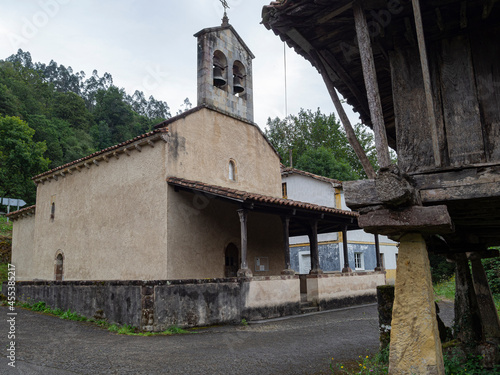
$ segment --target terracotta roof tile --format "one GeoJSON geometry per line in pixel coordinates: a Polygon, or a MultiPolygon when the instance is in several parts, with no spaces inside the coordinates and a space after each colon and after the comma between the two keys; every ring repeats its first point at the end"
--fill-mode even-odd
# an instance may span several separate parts
{"type": "Polygon", "coordinates": [[[57,167],[51,170],[42,173],[32,177],[32,181],[39,178],[50,174],[68,167],[86,160],[88,160],[105,153],[133,143],[137,141],[151,136],[156,134],[165,133],[169,132],[167,128],[160,128],[147,133],[145,133],[136,137],[118,144],[109,147],[101,150],[82,158],[78,159],[66,164],[57,167]]]}
{"type": "Polygon", "coordinates": [[[10,213],[6,215],[9,219],[15,220],[19,218],[21,216],[28,213],[32,212],[32,214],[34,214],[36,209],[36,205],[31,205],[33,206],[26,207],[16,211],[10,213]]]}
{"type": "Polygon", "coordinates": [[[254,193],[218,186],[208,184],[198,181],[187,180],[182,178],[172,177],[168,177],[167,181],[170,185],[188,188],[202,192],[206,192],[217,196],[230,198],[249,203],[255,202],[268,203],[280,206],[284,206],[292,208],[298,208],[323,213],[340,214],[352,217],[359,217],[358,213],[351,211],[342,210],[314,204],[282,198],[280,198],[254,193]]]}

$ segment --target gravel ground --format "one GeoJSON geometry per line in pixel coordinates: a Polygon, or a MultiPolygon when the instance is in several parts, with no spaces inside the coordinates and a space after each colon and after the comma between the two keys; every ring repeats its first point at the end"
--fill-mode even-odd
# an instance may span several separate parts
{"type": "MultiPolygon", "coordinates": [[[[289,319],[273,320],[241,326],[223,326],[197,330],[193,334],[146,337],[118,335],[90,324],[65,320],[17,308],[16,321],[16,368],[9,367],[5,353],[0,358],[0,374],[19,374],[26,375],[37,374],[58,375],[81,374],[225,374],[260,374],[328,374],[331,357],[341,361],[356,359],[360,355],[376,352],[378,348],[378,320],[376,304],[356,307],[310,314],[289,319]]],[[[0,342],[7,353],[9,324],[6,307],[0,307],[0,342]]],[[[446,324],[450,325],[453,314],[453,304],[441,304],[441,315],[446,324]]]]}

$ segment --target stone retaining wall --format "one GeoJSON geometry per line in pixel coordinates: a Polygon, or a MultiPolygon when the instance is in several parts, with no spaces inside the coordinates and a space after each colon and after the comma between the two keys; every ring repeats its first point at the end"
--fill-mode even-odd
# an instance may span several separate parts
{"type": "MultiPolygon", "coordinates": [[[[234,278],[189,280],[131,281],[24,281],[16,282],[16,298],[22,302],[37,302],[42,301],[52,308],[68,309],[89,318],[104,319],[111,323],[128,324],[149,331],[162,331],[172,325],[187,327],[239,322],[244,318],[248,320],[275,317],[300,313],[300,293],[298,276],[272,276],[241,279],[234,278]]],[[[6,283],[3,284],[3,293],[6,294],[6,283]]]]}

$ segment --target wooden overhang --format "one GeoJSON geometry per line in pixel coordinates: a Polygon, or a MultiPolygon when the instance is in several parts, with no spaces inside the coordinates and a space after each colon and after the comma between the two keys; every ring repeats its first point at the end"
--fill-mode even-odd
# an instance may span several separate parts
{"type": "Polygon", "coordinates": [[[287,199],[274,197],[232,189],[230,188],[212,185],[197,181],[193,181],[175,177],[168,177],[166,182],[177,190],[186,191],[195,194],[200,194],[209,199],[220,199],[235,204],[240,208],[248,209],[249,212],[256,212],[280,216],[281,217],[290,217],[290,236],[307,235],[311,221],[317,220],[318,230],[318,234],[323,233],[339,232],[345,229],[349,231],[360,229],[357,222],[358,214],[352,211],[343,210],[287,199]]]}
{"type": "MultiPolygon", "coordinates": [[[[373,128],[356,27],[355,10],[361,8],[368,27],[383,120],[389,146],[397,151],[399,168],[408,175],[424,206],[445,205],[455,227],[455,233],[433,237],[431,250],[446,251],[476,251],[500,244],[500,46],[500,2],[493,0],[358,0],[280,0],[263,7],[262,23],[312,64],[321,73],[327,85],[333,85],[359,115],[362,122],[373,128]]],[[[376,180],[364,180],[354,187],[355,182],[344,183],[344,192],[357,192],[357,202],[346,202],[352,210],[375,210],[383,204],[375,191],[376,180]]]]}
{"type": "MultiPolygon", "coordinates": [[[[320,71],[325,68],[332,84],[359,115],[362,122],[372,127],[357,38],[353,10],[354,1],[344,0],[280,0],[263,7],[262,14],[262,23],[320,71]]],[[[366,17],[371,37],[378,84],[388,142],[393,149],[397,150],[395,120],[389,55],[395,44],[401,47],[416,44],[415,25],[412,2],[408,0],[364,0],[359,1],[366,17]]],[[[441,40],[452,35],[466,34],[474,30],[497,26],[500,18],[500,6],[496,1],[490,0],[478,1],[444,0],[420,1],[426,42],[441,40]]]]}

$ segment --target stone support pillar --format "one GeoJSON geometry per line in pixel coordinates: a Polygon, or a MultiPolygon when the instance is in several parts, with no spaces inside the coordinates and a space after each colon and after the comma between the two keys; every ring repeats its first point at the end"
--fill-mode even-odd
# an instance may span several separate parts
{"type": "Polygon", "coordinates": [[[420,233],[404,234],[400,239],[398,262],[395,290],[395,298],[393,307],[390,342],[389,374],[427,374],[444,375],[444,367],[441,343],[439,336],[428,255],[425,241],[420,233]]]}
{"type": "Polygon", "coordinates": [[[472,272],[474,287],[481,317],[482,318],[484,333],[487,339],[493,339],[498,342],[500,341],[500,323],[498,313],[495,306],[485,271],[481,261],[480,257],[475,257],[473,253],[470,258],[472,266],[472,272]]]}
{"type": "Polygon", "coordinates": [[[374,236],[375,242],[376,260],[376,266],[375,271],[382,271],[381,261],[380,248],[379,242],[379,238],[378,234],[375,234],[374,236]]]}
{"type": "Polygon", "coordinates": [[[289,236],[289,225],[290,219],[288,216],[284,216],[283,218],[282,216],[284,246],[284,250],[285,268],[281,273],[281,274],[288,275],[295,275],[295,270],[291,269],[290,260],[289,236]]]}
{"type": "Polygon", "coordinates": [[[308,232],[310,247],[311,265],[311,269],[310,274],[321,274],[324,272],[320,269],[319,260],[319,250],[318,246],[317,225],[317,220],[312,220],[310,223],[309,232],[308,232]]]}
{"type": "Polygon", "coordinates": [[[352,270],[349,265],[348,249],[347,236],[347,229],[348,228],[344,227],[342,232],[343,246],[344,266],[342,270],[342,273],[348,273],[352,272],[352,270]]]}
{"type": "Polygon", "coordinates": [[[237,273],[237,277],[251,277],[253,272],[248,268],[247,257],[247,210],[243,209],[237,210],[239,216],[241,229],[241,264],[240,268],[237,273]]]}

